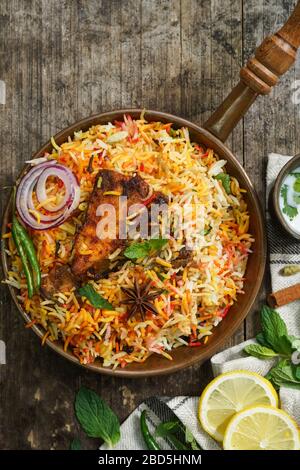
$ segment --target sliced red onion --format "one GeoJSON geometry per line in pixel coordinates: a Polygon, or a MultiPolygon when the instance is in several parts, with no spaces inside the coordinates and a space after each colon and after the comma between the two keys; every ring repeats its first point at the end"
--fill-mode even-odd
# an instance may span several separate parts
{"type": "Polygon", "coordinates": [[[51,160],[37,165],[29,170],[29,171],[22,179],[18,187],[16,197],[16,205],[18,212],[24,223],[36,230],[42,230],[52,228],[63,223],[77,207],[80,201],[80,188],[77,179],[71,170],[64,166],[59,164],[55,160],[51,160]],[[36,196],[40,204],[47,199],[46,188],[46,181],[51,176],[59,177],[65,186],[65,195],[61,203],[54,207],[45,205],[45,209],[54,214],[52,215],[46,215],[36,210],[33,201],[33,191],[36,190],[36,196]],[[30,212],[30,209],[39,212],[40,223],[30,212]]]}
{"type": "MultiPolygon", "coordinates": [[[[50,212],[57,212],[66,206],[69,196],[71,192],[70,184],[70,180],[64,169],[55,167],[55,176],[61,180],[64,184],[66,189],[65,195],[59,205],[54,206],[49,204],[42,205],[46,210],[50,212]]],[[[38,179],[36,187],[36,196],[40,204],[48,198],[46,190],[46,185],[47,179],[53,175],[53,168],[48,168],[43,171],[38,179]]]]}

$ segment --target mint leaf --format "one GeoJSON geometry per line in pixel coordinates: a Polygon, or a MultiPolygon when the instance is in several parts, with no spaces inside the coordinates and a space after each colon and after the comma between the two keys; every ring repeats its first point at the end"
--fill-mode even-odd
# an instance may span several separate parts
{"type": "Polygon", "coordinates": [[[150,249],[150,251],[158,251],[163,248],[166,244],[168,240],[166,239],[160,238],[156,238],[158,239],[150,239],[148,242],[150,249]]]}
{"type": "Polygon", "coordinates": [[[167,422],[163,422],[158,425],[155,431],[155,435],[158,437],[165,437],[169,435],[170,433],[175,431],[176,432],[180,426],[180,423],[177,421],[171,421],[167,422]]]}
{"type": "Polygon", "coordinates": [[[163,248],[163,247],[167,242],[168,240],[160,238],[156,238],[158,239],[153,239],[147,240],[140,242],[134,242],[125,249],[124,254],[127,258],[132,259],[136,259],[143,258],[147,256],[153,251],[158,251],[163,248]]]}
{"type": "Polygon", "coordinates": [[[195,438],[189,429],[186,427],[185,433],[185,437],[186,443],[190,445],[192,450],[201,450],[201,448],[198,444],[195,438]]]}
{"type": "Polygon", "coordinates": [[[87,298],[90,301],[91,305],[97,308],[109,310],[114,310],[114,307],[105,299],[98,293],[96,291],[91,284],[87,284],[78,289],[78,293],[82,296],[87,298]]]}
{"type": "Polygon", "coordinates": [[[262,329],[263,335],[265,340],[275,352],[284,354],[288,354],[288,344],[289,342],[287,329],[285,323],[281,318],[279,314],[274,310],[267,306],[263,306],[261,312],[261,319],[262,329]]]}
{"type": "Polygon", "coordinates": [[[266,341],[262,332],[261,332],[256,335],[256,340],[259,344],[268,348],[270,348],[270,346],[266,341]]]}
{"type": "Polygon", "coordinates": [[[104,441],[111,447],[119,441],[120,437],[120,426],[118,418],[106,403],[92,390],[82,387],[77,393],[75,401],[75,410],[77,419],[88,436],[91,437],[100,438],[104,441]]]}
{"type": "Polygon", "coordinates": [[[291,340],[290,340],[288,335],[284,335],[280,337],[279,336],[278,342],[279,340],[279,351],[281,354],[290,356],[292,353],[292,345],[291,340]]]}
{"type": "Polygon", "coordinates": [[[167,438],[172,444],[175,448],[179,450],[199,450],[201,449],[198,444],[193,435],[188,428],[183,425],[178,419],[177,421],[161,422],[157,427],[155,431],[155,436],[167,438]],[[182,442],[184,436],[185,443],[182,442]],[[179,436],[181,439],[180,441],[179,436]]]}
{"type": "Polygon", "coordinates": [[[231,194],[230,181],[230,176],[226,173],[220,173],[215,176],[215,179],[221,181],[222,184],[226,193],[229,194],[231,194]]]}
{"type": "Polygon", "coordinates": [[[263,360],[272,358],[278,356],[278,354],[271,349],[267,347],[263,346],[259,344],[250,344],[245,347],[244,350],[247,354],[258,358],[263,360]]]}
{"type": "Polygon", "coordinates": [[[281,188],[281,195],[283,199],[284,204],[283,211],[290,219],[291,220],[297,216],[298,215],[298,211],[296,207],[290,206],[287,201],[287,195],[288,187],[287,185],[283,185],[281,188]]]}
{"type": "Polygon", "coordinates": [[[297,376],[297,367],[291,364],[289,360],[285,359],[279,362],[276,366],[272,368],[268,375],[269,380],[277,387],[284,386],[292,388],[300,389],[300,380],[297,376]]]}
{"type": "Polygon", "coordinates": [[[292,348],[295,349],[295,350],[300,352],[300,338],[294,337],[289,336],[289,338],[291,342],[292,348]]]}
{"type": "Polygon", "coordinates": [[[70,450],[81,450],[82,448],[81,442],[79,438],[74,438],[71,443],[70,446],[70,450]]]}
{"type": "Polygon", "coordinates": [[[124,254],[127,258],[132,259],[137,259],[146,257],[149,254],[150,250],[148,244],[148,242],[143,242],[139,243],[133,243],[125,249],[124,254]]]}

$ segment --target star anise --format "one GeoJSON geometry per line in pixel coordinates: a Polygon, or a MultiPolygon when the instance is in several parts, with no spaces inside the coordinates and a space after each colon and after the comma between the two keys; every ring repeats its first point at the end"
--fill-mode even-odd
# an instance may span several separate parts
{"type": "Polygon", "coordinates": [[[150,292],[151,285],[152,281],[151,280],[147,283],[140,285],[137,279],[135,279],[133,288],[129,288],[121,287],[122,290],[127,296],[129,298],[121,302],[124,304],[129,305],[130,309],[129,312],[128,319],[135,315],[139,312],[144,322],[146,312],[148,311],[155,315],[159,314],[157,310],[153,304],[152,301],[162,293],[163,289],[156,290],[150,292]]]}

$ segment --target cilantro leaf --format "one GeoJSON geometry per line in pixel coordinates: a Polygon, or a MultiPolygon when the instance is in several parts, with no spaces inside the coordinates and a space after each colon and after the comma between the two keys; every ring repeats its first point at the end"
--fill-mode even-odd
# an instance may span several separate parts
{"type": "Polygon", "coordinates": [[[229,194],[231,194],[230,181],[230,176],[226,173],[220,173],[215,176],[215,179],[221,181],[222,184],[226,193],[229,194]]]}
{"type": "Polygon", "coordinates": [[[86,433],[90,437],[100,438],[103,440],[112,448],[120,439],[120,426],[118,418],[107,404],[92,390],[82,387],[81,388],[76,395],[75,404],[75,410],[77,419],[86,433]]]}
{"type": "Polygon", "coordinates": [[[91,284],[87,284],[78,289],[78,293],[82,296],[86,297],[93,307],[103,309],[110,310],[114,310],[114,307],[95,290],[91,284]]]}
{"type": "Polygon", "coordinates": [[[300,177],[297,177],[297,178],[294,183],[293,187],[294,191],[300,193],[300,177]]]}
{"type": "Polygon", "coordinates": [[[290,219],[291,220],[297,216],[298,214],[298,209],[288,204],[287,199],[287,195],[288,187],[286,184],[281,187],[281,197],[282,195],[284,205],[282,210],[284,214],[286,214],[290,219]]]}

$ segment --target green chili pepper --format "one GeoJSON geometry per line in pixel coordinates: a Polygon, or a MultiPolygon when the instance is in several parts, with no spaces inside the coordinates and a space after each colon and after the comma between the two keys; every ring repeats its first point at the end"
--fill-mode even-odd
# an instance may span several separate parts
{"type": "Polygon", "coordinates": [[[141,430],[144,440],[146,445],[149,450],[161,450],[161,449],[156,441],[150,432],[147,424],[146,419],[147,414],[146,410],[143,410],[140,420],[141,430]]]}
{"type": "Polygon", "coordinates": [[[32,298],[34,291],[33,278],[28,262],[26,254],[21,241],[18,234],[16,230],[16,226],[13,222],[12,229],[12,234],[17,251],[21,259],[23,268],[27,283],[28,293],[28,298],[32,298]]]}
{"type": "Polygon", "coordinates": [[[24,251],[31,266],[34,278],[34,286],[36,291],[40,290],[41,282],[41,273],[39,264],[36,253],[35,248],[32,241],[24,227],[20,223],[15,215],[13,218],[13,225],[14,231],[24,251]]]}

